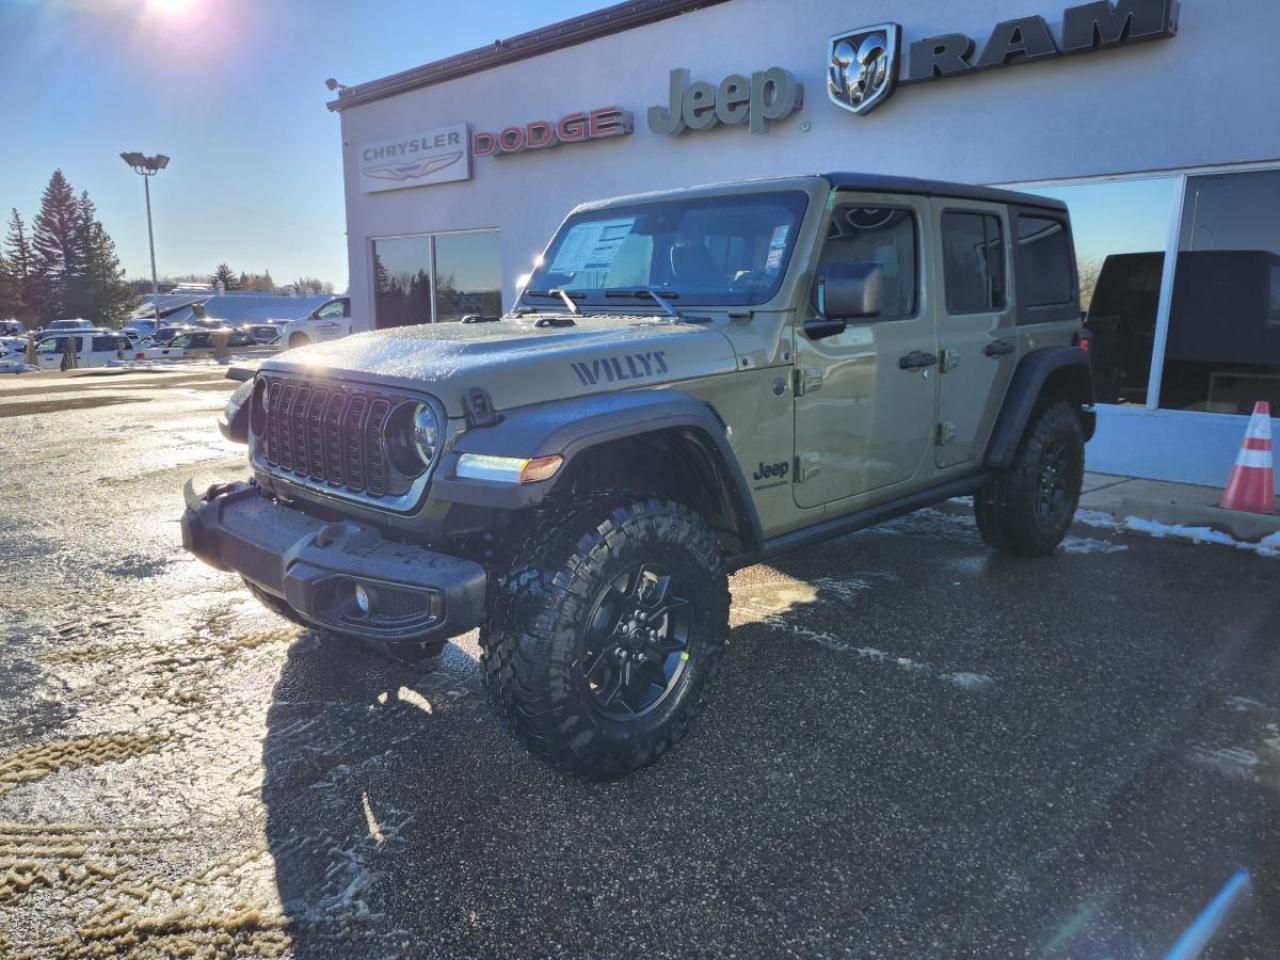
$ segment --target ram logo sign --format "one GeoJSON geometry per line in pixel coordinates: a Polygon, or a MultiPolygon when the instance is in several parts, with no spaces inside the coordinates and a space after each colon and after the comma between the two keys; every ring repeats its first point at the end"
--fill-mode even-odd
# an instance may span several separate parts
{"type": "Polygon", "coordinates": [[[897,84],[901,29],[895,22],[839,34],[831,38],[829,46],[828,95],[837,105],[856,114],[868,113],[892,94],[897,84]]]}
{"type": "Polygon", "coordinates": [[[362,192],[368,193],[470,179],[471,173],[470,138],[466,123],[462,123],[359,145],[357,162],[362,192]]]}

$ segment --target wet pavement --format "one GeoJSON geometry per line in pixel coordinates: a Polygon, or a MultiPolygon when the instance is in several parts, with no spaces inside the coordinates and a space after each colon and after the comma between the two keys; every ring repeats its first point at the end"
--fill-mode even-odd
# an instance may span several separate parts
{"type": "Polygon", "coordinates": [[[219,438],[212,417],[232,385],[211,375],[136,375],[78,384],[0,381],[0,878],[0,957],[949,957],[1144,958],[1161,956],[1239,865],[1251,871],[1253,892],[1206,955],[1219,958],[1276,956],[1280,942],[1280,560],[1229,548],[1145,539],[1087,517],[1055,557],[1011,562],[985,551],[963,504],[950,504],[734,577],[732,635],[713,703],[685,742],[658,764],[616,785],[588,785],[556,776],[527,756],[493,719],[480,688],[474,635],[454,644],[431,674],[322,640],[260,609],[236,579],[189,560],[180,549],[181,486],[243,475],[242,450],[219,438]]]}

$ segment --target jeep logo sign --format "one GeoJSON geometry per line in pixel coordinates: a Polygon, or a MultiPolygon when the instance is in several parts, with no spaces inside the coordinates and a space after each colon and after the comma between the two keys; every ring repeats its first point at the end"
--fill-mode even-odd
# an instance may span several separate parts
{"type": "Polygon", "coordinates": [[[750,75],[730,74],[717,86],[704,81],[689,83],[689,70],[672,69],[669,79],[669,101],[666,107],[653,105],[648,111],[648,124],[651,131],[661,135],[675,135],[687,130],[707,130],[722,123],[727,125],[748,124],[752,133],[762,134],[768,131],[768,122],[783,119],[803,106],[803,87],[790,72],[777,66],[750,75]]]}
{"type": "Polygon", "coordinates": [[[357,165],[362,192],[368,193],[469,179],[471,175],[470,162],[470,143],[466,123],[449,126],[363,144],[358,147],[357,165]]]}
{"type": "Polygon", "coordinates": [[[973,39],[964,33],[952,33],[924,38],[909,44],[905,77],[898,78],[897,52],[900,27],[894,23],[848,30],[831,38],[828,49],[828,94],[836,104],[856,114],[866,114],[891,96],[896,84],[912,84],[950,78],[983,70],[1173,36],[1177,33],[1178,0],[1098,0],[1065,9],[1059,42],[1042,16],[1024,17],[997,23],[979,51],[973,39]]]}

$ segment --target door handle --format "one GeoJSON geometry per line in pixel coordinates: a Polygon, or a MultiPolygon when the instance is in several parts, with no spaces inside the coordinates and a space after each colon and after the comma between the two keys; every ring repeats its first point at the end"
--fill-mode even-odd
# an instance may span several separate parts
{"type": "Polygon", "coordinates": [[[899,369],[906,370],[931,367],[937,364],[938,359],[935,354],[918,351],[914,351],[899,358],[899,369]]]}
{"type": "Polygon", "coordinates": [[[996,340],[987,344],[983,352],[989,357],[995,357],[1009,354],[1015,351],[1016,347],[1012,344],[1006,341],[1000,340],[996,340]]]}

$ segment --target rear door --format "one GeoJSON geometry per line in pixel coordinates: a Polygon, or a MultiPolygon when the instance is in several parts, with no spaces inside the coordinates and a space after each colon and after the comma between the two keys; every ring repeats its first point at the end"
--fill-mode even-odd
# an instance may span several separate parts
{"type": "Polygon", "coordinates": [[[806,509],[874,492],[877,497],[906,492],[921,478],[933,434],[936,375],[936,336],[933,306],[923,283],[924,242],[930,222],[927,197],[839,193],[833,198],[815,277],[831,262],[877,262],[881,268],[881,314],[877,318],[849,323],[843,333],[812,341],[803,331],[804,320],[817,316],[815,296],[797,313],[795,391],[795,503],[806,509]]]}
{"type": "Polygon", "coordinates": [[[941,468],[977,463],[983,455],[987,439],[1017,363],[1017,338],[1008,280],[1011,275],[1011,232],[1007,209],[1001,205],[959,200],[933,199],[934,225],[942,268],[934,274],[938,287],[939,382],[935,463],[941,468]]]}

